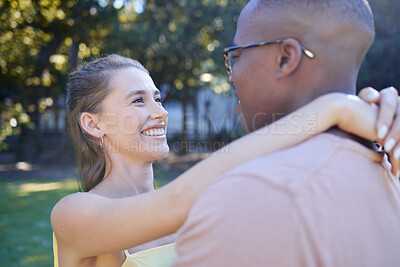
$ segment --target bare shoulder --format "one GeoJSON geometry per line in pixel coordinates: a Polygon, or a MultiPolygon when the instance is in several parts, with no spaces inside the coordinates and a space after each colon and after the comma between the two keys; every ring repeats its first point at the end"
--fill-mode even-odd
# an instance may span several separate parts
{"type": "Polygon", "coordinates": [[[70,244],[77,240],[77,238],[82,239],[82,233],[96,220],[98,207],[102,205],[107,198],[91,193],[84,193],[80,192],[78,193],[71,194],[61,199],[53,208],[51,214],[51,225],[59,243],[70,244]]]}
{"type": "Polygon", "coordinates": [[[85,208],[85,203],[95,201],[99,197],[94,194],[89,193],[85,193],[77,192],[79,193],[74,193],[66,196],[57,202],[53,208],[51,214],[51,220],[53,228],[59,224],[63,224],[62,222],[66,220],[68,221],[71,215],[76,215],[82,212],[80,211],[85,208]]]}
{"type": "Polygon", "coordinates": [[[78,192],[66,196],[57,202],[52,211],[52,216],[58,216],[63,214],[58,214],[64,212],[73,211],[77,208],[81,207],[81,205],[86,203],[90,203],[94,201],[98,201],[104,197],[92,193],[82,192],[78,192]]]}

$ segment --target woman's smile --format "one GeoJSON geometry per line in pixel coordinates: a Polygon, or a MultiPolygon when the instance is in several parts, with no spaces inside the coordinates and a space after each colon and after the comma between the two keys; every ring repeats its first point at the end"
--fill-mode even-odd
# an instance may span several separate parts
{"type": "Polygon", "coordinates": [[[163,124],[155,125],[149,127],[142,131],[141,134],[146,136],[153,137],[165,137],[166,130],[165,128],[166,126],[164,122],[163,124]]]}

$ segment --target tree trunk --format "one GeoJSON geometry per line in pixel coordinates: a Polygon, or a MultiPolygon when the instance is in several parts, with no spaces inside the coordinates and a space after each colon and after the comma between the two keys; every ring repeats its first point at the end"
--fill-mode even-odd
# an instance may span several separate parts
{"type": "Polygon", "coordinates": [[[185,154],[188,152],[188,148],[187,131],[187,105],[189,101],[189,87],[187,87],[186,82],[185,80],[185,85],[183,89],[182,101],[183,115],[182,123],[181,138],[180,154],[185,154]]]}
{"type": "Polygon", "coordinates": [[[194,109],[194,134],[195,140],[194,140],[197,145],[200,141],[199,124],[199,115],[198,98],[198,90],[195,90],[194,92],[194,96],[192,101],[194,109]]]}
{"type": "MultiPolygon", "coordinates": [[[[36,106],[35,110],[27,115],[30,115],[31,121],[35,126],[32,130],[22,126],[21,132],[18,143],[18,150],[16,156],[16,161],[35,161],[39,160],[42,152],[41,137],[39,129],[39,120],[40,116],[39,109],[39,100],[44,97],[46,97],[46,88],[40,84],[41,85],[31,87],[31,92],[29,104],[35,104],[36,106]]],[[[55,53],[65,37],[63,36],[55,36],[52,40],[42,47],[39,53],[33,74],[33,77],[37,77],[41,78],[45,69],[48,65],[50,56],[55,53]]]]}
{"type": "MultiPolygon", "coordinates": [[[[72,163],[75,162],[75,156],[72,142],[70,134],[68,122],[67,113],[65,113],[65,117],[64,119],[65,123],[64,128],[65,128],[62,134],[61,148],[58,152],[59,158],[64,162],[72,163]]],[[[70,73],[80,64],[78,56],[79,46],[79,42],[77,41],[73,41],[70,48],[69,55],[68,69],[68,73],[70,73]]],[[[64,108],[66,111],[67,107],[66,104],[65,102],[64,108]]]]}

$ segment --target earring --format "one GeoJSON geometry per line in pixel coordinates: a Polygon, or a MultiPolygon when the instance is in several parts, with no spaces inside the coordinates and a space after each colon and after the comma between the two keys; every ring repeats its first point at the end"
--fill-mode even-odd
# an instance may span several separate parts
{"type": "Polygon", "coordinates": [[[103,136],[101,136],[100,146],[103,147],[104,143],[103,136]]]}

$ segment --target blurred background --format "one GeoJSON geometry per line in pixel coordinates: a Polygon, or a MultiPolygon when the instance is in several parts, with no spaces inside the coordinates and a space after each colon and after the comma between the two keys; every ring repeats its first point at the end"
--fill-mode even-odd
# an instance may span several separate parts
{"type": "MultiPolygon", "coordinates": [[[[168,139],[172,153],[165,159],[155,163],[156,186],[161,186],[213,151],[243,134],[239,121],[235,113],[236,100],[233,96],[229,86],[223,60],[222,48],[231,45],[239,13],[247,1],[241,0],[113,0],[56,1],[44,0],[0,0],[0,261],[3,266],[52,266],[52,234],[49,219],[51,208],[60,198],[79,189],[76,179],[77,175],[74,154],[67,129],[65,107],[65,86],[68,73],[84,61],[114,53],[137,59],[148,69],[157,86],[161,89],[164,105],[169,113],[168,139]]],[[[375,16],[376,40],[364,62],[359,77],[358,88],[370,86],[380,89],[392,85],[400,89],[400,16],[400,2],[396,0],[370,0],[375,16]]]]}

